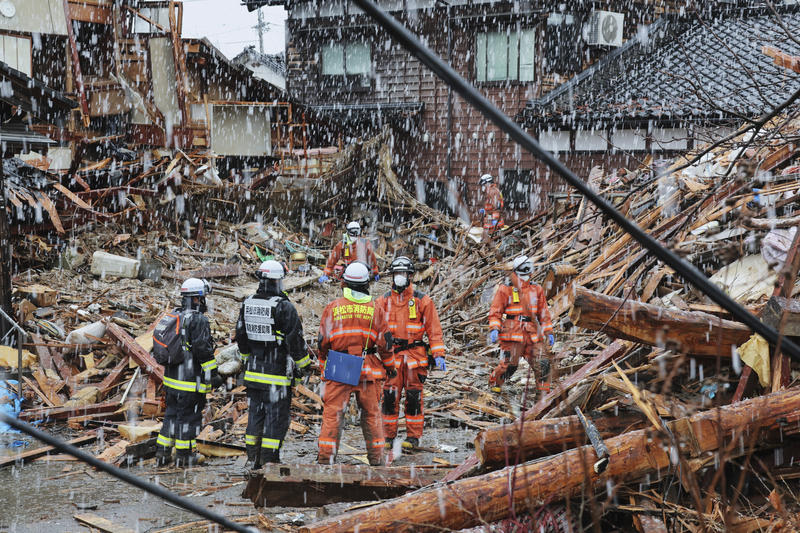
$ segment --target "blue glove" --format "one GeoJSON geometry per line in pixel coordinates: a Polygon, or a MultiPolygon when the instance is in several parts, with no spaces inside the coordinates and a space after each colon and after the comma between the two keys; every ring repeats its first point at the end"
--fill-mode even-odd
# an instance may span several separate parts
{"type": "Polygon", "coordinates": [[[436,367],[437,370],[446,371],[446,365],[444,357],[439,356],[434,358],[435,363],[436,367]]]}
{"type": "Polygon", "coordinates": [[[483,216],[485,213],[485,209],[482,208],[478,211],[479,215],[483,216]]]}
{"type": "Polygon", "coordinates": [[[549,334],[548,337],[548,341],[550,346],[553,346],[554,342],[554,336],[551,334],[549,334]]]}
{"type": "Polygon", "coordinates": [[[490,343],[496,343],[498,340],[499,335],[499,331],[497,330],[491,330],[489,335],[489,339],[490,343]]]}
{"type": "Polygon", "coordinates": [[[330,278],[326,275],[323,274],[318,280],[319,283],[324,283],[328,281],[329,281],[330,278]]]}
{"type": "Polygon", "coordinates": [[[375,283],[376,282],[380,280],[380,276],[379,274],[375,274],[374,279],[375,283]]]}

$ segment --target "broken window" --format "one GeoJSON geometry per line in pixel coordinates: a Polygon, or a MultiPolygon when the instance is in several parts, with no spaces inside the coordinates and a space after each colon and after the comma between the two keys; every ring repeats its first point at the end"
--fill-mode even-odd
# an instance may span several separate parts
{"type": "Polygon", "coordinates": [[[476,78],[479,82],[512,80],[521,81],[534,81],[535,29],[524,29],[522,30],[510,30],[478,33],[476,39],[476,78]]]}
{"type": "Polygon", "coordinates": [[[371,51],[369,43],[358,41],[344,43],[336,43],[332,42],[323,46],[322,53],[322,75],[369,75],[371,68],[371,51]]]}
{"type": "Polygon", "coordinates": [[[29,76],[32,76],[32,54],[31,38],[8,35],[0,35],[0,61],[4,62],[13,68],[29,76]]]}
{"type": "Polygon", "coordinates": [[[501,173],[500,188],[503,197],[505,208],[509,210],[514,210],[525,209],[528,207],[531,193],[531,169],[503,169],[501,173]]]}

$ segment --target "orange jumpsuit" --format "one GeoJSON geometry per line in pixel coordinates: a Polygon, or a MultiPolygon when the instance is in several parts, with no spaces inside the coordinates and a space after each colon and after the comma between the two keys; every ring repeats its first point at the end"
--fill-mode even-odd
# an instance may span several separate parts
{"type": "Polygon", "coordinates": [[[318,444],[319,448],[318,461],[322,465],[333,462],[338,448],[343,414],[352,393],[356,393],[356,399],[361,409],[361,426],[366,443],[369,462],[374,465],[383,464],[385,443],[381,413],[381,397],[383,380],[387,377],[384,367],[394,367],[394,354],[386,349],[386,334],[388,330],[384,313],[369,296],[359,297],[346,287],[343,296],[333,301],[325,309],[321,317],[319,337],[320,355],[324,376],[324,365],[329,350],[348,353],[352,355],[361,355],[367,350],[359,384],[355,386],[323,379],[324,386],[323,399],[324,406],[322,423],[318,444]]]}
{"type": "MultiPolygon", "coordinates": [[[[500,386],[516,371],[520,357],[524,356],[531,365],[534,359],[541,359],[545,352],[546,337],[554,331],[543,288],[538,284],[521,281],[515,273],[511,272],[511,285],[503,284],[498,287],[491,305],[489,315],[489,325],[491,330],[499,330],[499,342],[505,356],[492,373],[489,380],[491,386],[500,386]]],[[[549,383],[545,385],[544,376],[540,376],[541,388],[548,389],[549,383]]]]}
{"type": "Polygon", "coordinates": [[[346,266],[355,261],[360,261],[366,264],[370,269],[373,276],[379,273],[377,260],[371,242],[361,236],[350,240],[347,244],[343,240],[338,242],[332,250],[323,272],[326,276],[330,276],[334,272],[334,268],[340,261],[346,266]]]}
{"type": "Polygon", "coordinates": [[[422,435],[424,423],[423,402],[423,387],[428,371],[428,357],[426,348],[423,344],[423,338],[426,334],[433,357],[444,357],[445,353],[442,330],[437,311],[430,297],[416,290],[410,285],[401,293],[390,291],[375,302],[386,313],[389,331],[392,335],[398,374],[385,382],[383,392],[383,422],[386,439],[394,439],[397,433],[400,397],[404,388],[406,389],[405,404],[405,413],[407,436],[419,439],[422,435]]]}
{"type": "Polygon", "coordinates": [[[502,228],[504,225],[501,212],[504,206],[503,198],[498,186],[494,183],[490,183],[487,187],[484,206],[484,218],[483,227],[485,233],[492,233],[502,228]]]}

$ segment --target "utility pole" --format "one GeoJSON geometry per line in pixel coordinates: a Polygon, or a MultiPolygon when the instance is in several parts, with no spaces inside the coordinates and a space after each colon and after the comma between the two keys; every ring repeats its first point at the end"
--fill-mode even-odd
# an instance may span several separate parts
{"type": "Polygon", "coordinates": [[[262,55],[264,52],[264,31],[268,28],[269,24],[264,22],[262,9],[259,7],[257,11],[258,21],[257,25],[253,27],[258,30],[259,40],[259,50],[262,55]]]}

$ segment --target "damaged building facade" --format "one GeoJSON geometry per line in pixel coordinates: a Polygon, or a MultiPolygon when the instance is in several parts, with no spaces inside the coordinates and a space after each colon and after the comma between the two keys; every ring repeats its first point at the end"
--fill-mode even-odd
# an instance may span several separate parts
{"type": "MultiPolygon", "coordinates": [[[[789,87],[775,80],[787,78],[759,49],[770,44],[793,50],[780,26],[768,23],[769,13],[735,2],[718,5],[700,3],[701,11],[687,15],[677,3],[611,2],[600,11],[588,4],[554,6],[542,2],[414,1],[378,2],[492,101],[524,126],[545,148],[557,152],[569,167],[585,177],[595,165],[610,170],[634,168],[648,158],[666,158],[731,132],[746,117],[758,116],[769,102],[788,96],[789,87]],[[772,87],[766,95],[758,91],[761,84],[772,87]]],[[[448,89],[447,85],[398,45],[352,2],[268,1],[249,2],[251,6],[284,5],[287,12],[287,93],[306,106],[343,124],[352,140],[389,123],[393,130],[396,165],[408,188],[429,204],[440,209],[453,208],[452,190],[465,191],[457,200],[471,211],[478,209],[477,179],[485,172],[497,176],[512,220],[543,206],[542,201],[564,188],[552,180],[545,168],[448,89]],[[445,202],[448,181],[451,199],[445,202]]],[[[781,14],[793,28],[796,16],[790,8],[781,14]]]]}
{"type": "Polygon", "coordinates": [[[26,131],[44,136],[52,141],[46,151],[53,170],[65,170],[82,157],[83,145],[110,142],[121,145],[190,150],[210,150],[222,158],[219,163],[239,169],[251,166],[272,166],[273,146],[279,136],[274,133],[291,113],[282,90],[273,84],[253,76],[250,70],[229,60],[205,39],[186,39],[182,37],[183,4],[178,1],[96,1],[26,0],[5,2],[0,17],[2,59],[9,68],[34,80],[32,85],[44,87],[63,98],[72,98],[77,105],[65,119],[57,112],[57,99],[39,100],[36,113],[28,117],[26,131]]]}

